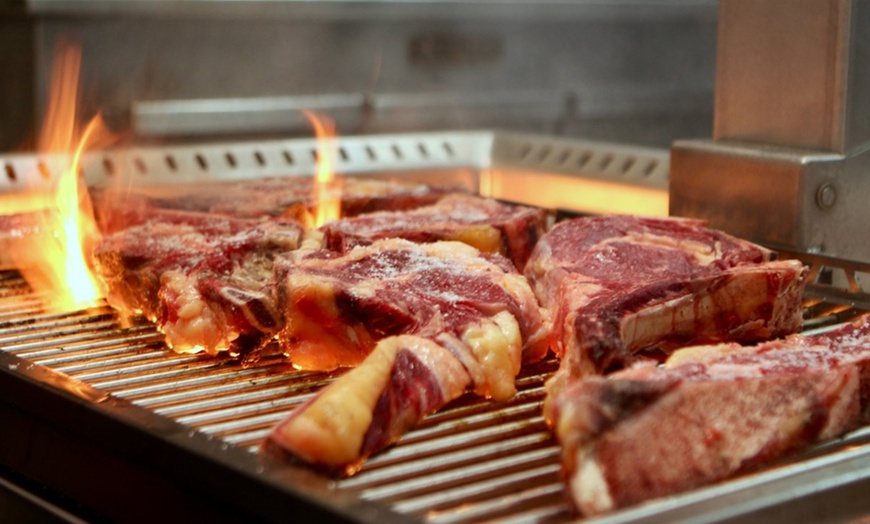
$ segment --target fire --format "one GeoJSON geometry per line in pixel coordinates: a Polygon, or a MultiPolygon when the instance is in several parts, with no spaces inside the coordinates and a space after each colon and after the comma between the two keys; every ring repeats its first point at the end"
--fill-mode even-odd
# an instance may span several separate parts
{"type": "Polygon", "coordinates": [[[308,111],[302,111],[314,127],[317,147],[317,167],[314,188],[314,200],[316,204],[314,226],[318,227],[329,221],[340,217],[341,209],[341,187],[340,180],[336,177],[334,168],[336,156],[336,151],[334,139],[336,134],[334,121],[324,116],[308,111]]]}
{"type": "Polygon", "coordinates": [[[70,154],[69,165],[51,181],[50,187],[29,187],[28,199],[40,199],[39,211],[33,213],[37,234],[29,235],[14,246],[13,261],[34,290],[48,297],[47,308],[53,311],[70,311],[95,305],[103,295],[100,285],[89,266],[87,254],[99,238],[89,196],[79,175],[82,152],[96,140],[106,135],[102,121],[98,116],[91,120],[78,137],[76,117],[76,105],[81,54],[78,48],[67,46],[59,52],[52,70],[51,92],[45,121],[38,140],[38,149],[41,153],[70,154]]]}

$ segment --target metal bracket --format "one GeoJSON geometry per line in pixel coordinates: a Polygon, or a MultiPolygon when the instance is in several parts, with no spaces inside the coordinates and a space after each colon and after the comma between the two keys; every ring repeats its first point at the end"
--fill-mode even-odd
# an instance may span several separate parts
{"type": "Polygon", "coordinates": [[[677,141],[671,150],[670,214],[706,218],[712,227],[780,249],[810,253],[820,253],[839,258],[870,262],[870,244],[866,228],[870,220],[870,209],[866,202],[866,195],[870,194],[870,179],[866,172],[870,163],[870,151],[850,156],[830,153],[744,143],[705,140],[677,141]]]}

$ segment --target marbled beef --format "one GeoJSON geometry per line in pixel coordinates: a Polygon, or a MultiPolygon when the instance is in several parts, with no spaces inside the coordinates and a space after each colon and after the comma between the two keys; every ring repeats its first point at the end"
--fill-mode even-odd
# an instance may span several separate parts
{"type": "Polygon", "coordinates": [[[503,256],[483,254],[466,244],[451,242],[417,244],[401,239],[388,239],[357,247],[341,257],[317,252],[278,262],[279,288],[287,322],[278,339],[294,365],[304,369],[332,369],[339,366],[356,366],[279,424],[269,437],[270,444],[310,463],[337,471],[352,471],[370,454],[395,441],[421,418],[468,391],[503,401],[515,393],[514,380],[522,363],[540,360],[548,350],[543,315],[527,282],[503,256]]]}
{"type": "Polygon", "coordinates": [[[592,515],[697,487],[750,470],[819,441],[833,438],[870,421],[870,318],[866,317],[830,333],[814,336],[791,335],[787,338],[750,347],[728,344],[691,348],[674,353],[663,367],[647,365],[621,371],[605,377],[590,377],[570,384],[554,402],[555,431],[563,449],[563,466],[571,498],[582,513],[592,515]]]}
{"type": "Polygon", "coordinates": [[[226,351],[250,354],[269,341],[284,323],[275,304],[271,286],[273,261],[277,255],[299,247],[303,231],[302,225],[294,221],[241,219],[205,213],[152,209],[144,222],[106,236],[94,252],[95,266],[107,287],[109,303],[126,313],[141,313],[156,323],[166,336],[169,345],[178,352],[204,351],[210,354],[226,351]]]}
{"type": "MultiPolygon", "coordinates": [[[[307,225],[313,225],[312,213],[317,204],[314,179],[310,177],[275,177],[250,180],[200,183],[189,183],[118,190],[110,188],[94,192],[98,220],[104,231],[115,231],[147,220],[151,209],[172,209],[224,215],[240,218],[254,218],[273,217],[296,220],[307,225]]],[[[406,210],[430,204],[446,195],[450,191],[412,182],[390,181],[346,176],[328,187],[329,195],[340,200],[341,216],[350,216],[384,210],[406,210]]]]}
{"type": "Polygon", "coordinates": [[[559,370],[548,386],[548,391],[558,391],[574,379],[616,370],[642,355],[655,356],[685,345],[725,341],[753,342],[793,333],[800,328],[802,317],[801,303],[807,269],[798,261],[773,261],[770,250],[705,227],[701,221],[686,219],[645,218],[614,215],[573,219],[559,223],[540,240],[524,270],[543,306],[549,309],[553,323],[551,348],[563,359],[559,370]]]}
{"type": "Polygon", "coordinates": [[[432,242],[440,240],[454,240],[464,242],[484,252],[501,254],[508,257],[521,271],[535,243],[545,232],[547,216],[545,211],[541,209],[503,204],[493,200],[470,195],[457,194],[447,196],[434,204],[411,210],[377,212],[330,222],[320,228],[325,237],[325,247],[344,253],[356,245],[365,245],[382,238],[402,238],[418,242],[432,242]]]}

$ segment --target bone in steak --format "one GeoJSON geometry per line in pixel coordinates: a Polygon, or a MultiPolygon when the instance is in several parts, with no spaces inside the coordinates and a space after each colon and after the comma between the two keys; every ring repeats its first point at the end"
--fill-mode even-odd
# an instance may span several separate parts
{"type": "Polygon", "coordinates": [[[295,221],[241,219],[203,213],[151,209],[145,222],[106,236],[94,252],[95,265],[107,287],[109,302],[124,312],[140,312],[157,324],[166,336],[168,344],[178,352],[203,351],[212,354],[227,350],[250,354],[270,340],[283,323],[271,290],[272,266],[275,255],[297,248],[304,229],[295,221]]]}
{"type": "Polygon", "coordinates": [[[663,367],[645,365],[601,377],[589,377],[571,384],[555,401],[555,429],[563,451],[563,467],[572,500],[582,513],[591,515],[698,487],[753,469],[820,441],[836,437],[870,421],[870,316],[835,331],[817,336],[794,335],[748,348],[730,344],[692,348],[674,353],[663,367]]]}
{"type": "Polygon", "coordinates": [[[524,270],[543,306],[549,309],[553,324],[551,346],[563,362],[548,388],[556,391],[575,378],[612,371],[653,350],[666,352],[684,345],[725,341],[755,342],[795,332],[800,328],[802,317],[801,303],[807,270],[798,261],[770,261],[772,254],[767,249],[705,227],[702,221],[686,219],[662,219],[614,215],[573,219],[559,223],[540,240],[524,270]]]}
{"type": "Polygon", "coordinates": [[[543,234],[546,226],[546,212],[541,209],[503,204],[493,200],[470,195],[457,194],[447,196],[434,204],[412,210],[400,211],[386,211],[333,221],[320,228],[324,234],[326,247],[344,253],[354,246],[369,244],[376,239],[387,238],[403,238],[417,242],[432,242],[440,240],[454,240],[463,242],[485,252],[502,254],[514,262],[521,271],[534,245],[543,234]]]}
{"type": "MultiPolygon", "coordinates": [[[[141,221],[149,209],[157,208],[204,212],[244,218],[278,217],[297,220],[305,224],[313,224],[312,214],[317,204],[314,179],[310,177],[277,177],[243,181],[211,182],[204,184],[174,184],[169,186],[143,187],[121,191],[111,188],[94,192],[98,217],[106,230],[114,231],[141,221]]],[[[391,181],[353,177],[345,177],[325,189],[341,201],[341,216],[350,216],[382,210],[403,210],[431,204],[447,194],[449,190],[436,188],[413,182],[391,181]]]]}
{"type": "Polygon", "coordinates": [[[278,337],[295,366],[308,369],[326,369],[359,364],[281,422],[269,436],[270,445],[312,464],[350,473],[370,454],[395,441],[422,417],[468,391],[503,401],[515,393],[514,380],[522,363],[540,360],[548,350],[542,313],[528,283],[502,256],[484,254],[465,244],[450,241],[419,245],[402,239],[388,239],[357,247],[343,256],[324,256],[322,252],[278,262],[279,286],[287,324],[278,337]]]}

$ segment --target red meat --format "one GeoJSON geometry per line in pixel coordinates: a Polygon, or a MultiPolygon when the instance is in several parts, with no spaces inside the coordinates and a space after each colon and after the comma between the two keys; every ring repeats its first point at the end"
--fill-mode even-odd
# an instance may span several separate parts
{"type": "Polygon", "coordinates": [[[235,353],[252,353],[269,341],[284,323],[275,304],[271,285],[273,262],[277,254],[298,248],[303,232],[301,225],[293,221],[241,219],[202,213],[166,210],[152,210],[147,221],[104,237],[94,254],[95,265],[109,292],[108,301],[123,312],[138,312],[157,323],[166,336],[168,344],[178,352],[203,351],[212,354],[228,350],[235,353]]]}
{"type": "Polygon", "coordinates": [[[448,196],[434,204],[412,210],[378,212],[331,222],[321,227],[325,237],[325,247],[344,253],[356,245],[365,245],[382,238],[402,238],[418,242],[432,242],[440,240],[454,240],[464,242],[488,253],[499,253],[512,260],[517,267],[522,269],[534,245],[543,234],[546,226],[546,211],[539,209],[503,204],[493,200],[467,195],[456,194],[448,196]]]}
{"type": "Polygon", "coordinates": [[[590,515],[698,487],[751,470],[820,441],[836,437],[870,420],[870,317],[829,333],[810,337],[795,335],[750,347],[728,344],[690,348],[675,353],[663,367],[642,366],[601,377],[589,377],[568,386],[554,402],[555,429],[563,450],[563,464],[571,498],[582,513],[590,515]]]}
{"type": "Polygon", "coordinates": [[[484,254],[458,241],[417,244],[401,239],[389,239],[358,247],[343,256],[324,256],[322,252],[279,262],[280,285],[287,323],[278,337],[294,365],[308,370],[356,366],[277,426],[270,436],[270,443],[307,462],[330,469],[350,472],[372,453],[396,440],[422,417],[469,390],[494,399],[508,399],[515,391],[514,380],[522,363],[539,360],[547,351],[546,329],[537,302],[525,279],[501,256],[484,254]]]}
{"type": "Polygon", "coordinates": [[[616,215],[574,219],[559,223],[540,240],[524,270],[543,306],[549,309],[553,322],[551,346],[563,362],[549,389],[557,390],[576,378],[613,371],[641,357],[656,357],[684,345],[724,341],[754,342],[792,333],[800,328],[802,317],[801,302],[807,271],[799,261],[771,261],[771,251],[706,227],[698,220],[642,218],[616,215]]]}

